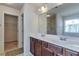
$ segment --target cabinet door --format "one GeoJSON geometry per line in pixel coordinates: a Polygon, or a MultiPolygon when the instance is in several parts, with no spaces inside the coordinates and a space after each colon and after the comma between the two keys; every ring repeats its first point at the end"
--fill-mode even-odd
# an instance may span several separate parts
{"type": "Polygon", "coordinates": [[[44,47],[48,48],[48,42],[42,41],[42,47],[44,47]]]}
{"type": "Polygon", "coordinates": [[[53,54],[51,50],[47,48],[43,47],[42,48],[42,56],[53,56],[53,54]]]}
{"type": "Polygon", "coordinates": [[[41,56],[41,41],[37,39],[35,41],[35,56],[41,56]]]}
{"type": "Polygon", "coordinates": [[[35,45],[35,39],[31,37],[30,38],[30,50],[33,55],[35,55],[35,52],[34,54],[35,51],[34,52],[35,45]]]}
{"type": "Polygon", "coordinates": [[[66,56],[78,56],[78,52],[70,50],[70,49],[63,48],[63,55],[66,56]]]}
{"type": "Polygon", "coordinates": [[[61,56],[63,52],[62,49],[62,47],[49,43],[48,42],[48,47],[54,54],[54,56],[61,56]]]}

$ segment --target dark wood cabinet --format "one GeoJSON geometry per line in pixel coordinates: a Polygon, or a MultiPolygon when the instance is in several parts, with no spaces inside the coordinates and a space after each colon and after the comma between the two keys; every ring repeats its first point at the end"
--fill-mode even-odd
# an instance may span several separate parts
{"type": "Polygon", "coordinates": [[[44,41],[42,41],[42,56],[52,56],[53,54],[51,50],[49,49],[48,48],[48,43],[44,41]]]}
{"type": "Polygon", "coordinates": [[[52,43],[47,42],[34,38],[30,37],[30,52],[35,56],[78,56],[79,54],[79,52],[74,51],[60,46],[56,45],[52,43]]]}
{"type": "Polygon", "coordinates": [[[35,47],[35,39],[31,37],[30,38],[30,50],[33,55],[35,55],[35,49],[34,51],[35,47]]]}
{"type": "Polygon", "coordinates": [[[51,50],[47,48],[43,47],[42,48],[42,56],[53,56],[53,54],[51,50]]]}
{"type": "Polygon", "coordinates": [[[63,55],[66,56],[78,56],[79,55],[78,52],[74,51],[69,49],[63,48],[63,55]]]}
{"type": "Polygon", "coordinates": [[[54,56],[61,56],[63,53],[62,54],[63,50],[62,52],[63,48],[62,47],[49,43],[48,44],[48,48],[53,52],[54,56]]]}
{"type": "Polygon", "coordinates": [[[35,56],[41,56],[41,41],[37,39],[36,41],[35,39],[35,56]]]}
{"type": "Polygon", "coordinates": [[[44,41],[42,41],[42,47],[48,48],[48,43],[44,41]]]}

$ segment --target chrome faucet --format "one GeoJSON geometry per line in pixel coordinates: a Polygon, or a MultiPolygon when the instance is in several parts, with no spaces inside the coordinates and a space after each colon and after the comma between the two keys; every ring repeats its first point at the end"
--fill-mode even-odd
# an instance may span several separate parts
{"type": "Polygon", "coordinates": [[[41,34],[42,37],[46,36],[44,35],[46,34],[41,34]]]}
{"type": "Polygon", "coordinates": [[[61,37],[60,36],[60,40],[65,41],[67,40],[67,38],[61,37]]]}

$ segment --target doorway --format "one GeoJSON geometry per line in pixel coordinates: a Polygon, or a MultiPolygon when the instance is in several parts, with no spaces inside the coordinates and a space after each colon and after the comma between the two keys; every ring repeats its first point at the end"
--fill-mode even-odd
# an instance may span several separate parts
{"type": "Polygon", "coordinates": [[[9,14],[4,14],[4,50],[7,51],[13,49],[18,48],[18,16],[8,15],[9,14]]]}

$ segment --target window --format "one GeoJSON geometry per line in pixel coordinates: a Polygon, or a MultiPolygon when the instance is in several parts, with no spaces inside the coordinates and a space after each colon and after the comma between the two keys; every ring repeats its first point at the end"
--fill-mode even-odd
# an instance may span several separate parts
{"type": "Polygon", "coordinates": [[[68,32],[75,33],[79,33],[79,19],[72,19],[68,20],[65,20],[65,25],[64,32],[68,32]]]}
{"type": "Polygon", "coordinates": [[[64,26],[64,28],[63,26],[64,30],[64,34],[67,35],[75,36],[79,36],[79,14],[75,14],[77,15],[65,16],[64,17],[64,24],[63,22],[64,26]]]}

